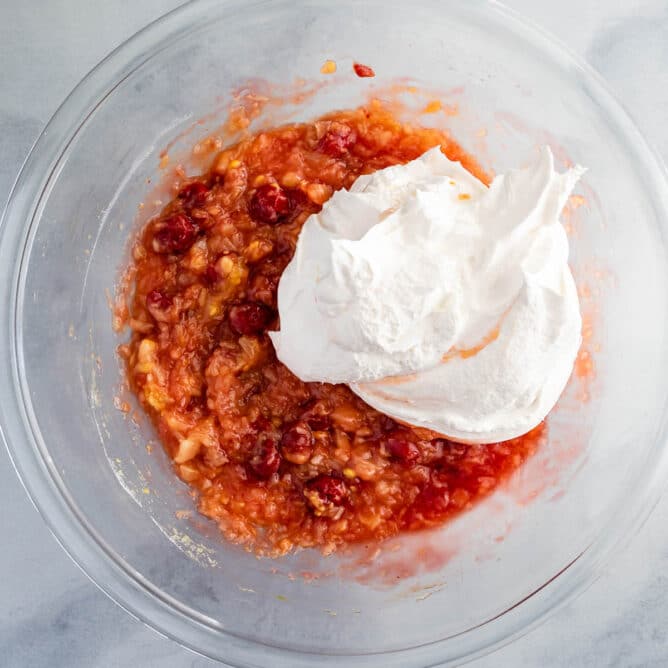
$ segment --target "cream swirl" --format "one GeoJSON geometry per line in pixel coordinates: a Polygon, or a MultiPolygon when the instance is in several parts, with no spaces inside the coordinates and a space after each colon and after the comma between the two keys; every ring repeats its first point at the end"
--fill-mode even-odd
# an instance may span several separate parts
{"type": "Polygon", "coordinates": [[[407,165],[394,166],[358,178],[349,191],[340,190],[303,226],[294,256],[280,280],[278,295],[281,330],[270,334],[279,359],[302,380],[345,383],[371,406],[401,421],[435,430],[454,440],[483,443],[509,439],[524,434],[541,422],[555,404],[571,373],[580,343],[581,320],[576,288],[568,264],[568,239],[558,216],[583,169],[579,167],[557,174],[549,148],[542,149],[534,165],[496,177],[488,188],[435,147],[407,165]]]}

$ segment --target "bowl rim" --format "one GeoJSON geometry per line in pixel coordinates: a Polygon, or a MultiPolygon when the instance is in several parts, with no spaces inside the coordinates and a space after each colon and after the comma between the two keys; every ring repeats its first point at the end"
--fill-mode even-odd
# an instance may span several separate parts
{"type": "MultiPolygon", "coordinates": [[[[546,583],[499,615],[459,634],[422,645],[389,652],[366,654],[333,654],[309,652],[266,644],[231,633],[204,616],[194,616],[181,604],[160,592],[118,555],[85,520],[58,475],[38,429],[22,368],[20,318],[25,260],[23,252],[34,235],[41,208],[62,158],[85,123],[111,92],[143,64],[169,46],[172,37],[183,37],[202,26],[215,7],[260,6],[272,0],[200,0],[180,6],[147,25],[118,46],[86,75],[60,105],[35,142],[14,183],[0,221],[0,266],[12,266],[12,278],[0,286],[0,306],[5,317],[0,321],[0,375],[11,380],[12,387],[0,406],[0,435],[14,467],[30,499],[65,552],[100,590],[138,620],[187,648],[212,659],[240,666],[267,660],[278,666],[310,666],[317,662],[335,666],[343,656],[362,665],[378,665],[390,657],[404,665],[441,665],[482,656],[530,631],[593,583],[613,552],[617,552],[643,524],[658,501],[668,478],[668,453],[664,454],[648,475],[648,494],[622,506],[615,531],[600,533],[588,547],[546,583]]],[[[489,13],[491,18],[585,79],[597,102],[604,103],[613,123],[629,136],[647,172],[648,189],[656,193],[653,204],[668,213],[668,182],[661,158],[647,143],[626,110],[593,67],[547,32],[495,0],[480,0],[470,5],[489,13]]],[[[663,444],[668,440],[667,405],[654,442],[663,444]]],[[[665,249],[667,229],[661,229],[665,249]]],[[[287,3],[291,0],[273,0],[274,4],[287,3]]]]}

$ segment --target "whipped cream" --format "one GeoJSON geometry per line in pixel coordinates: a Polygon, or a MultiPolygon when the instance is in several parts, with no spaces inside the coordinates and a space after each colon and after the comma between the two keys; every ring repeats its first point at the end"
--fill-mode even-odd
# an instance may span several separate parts
{"type": "Polygon", "coordinates": [[[551,151],[545,147],[531,166],[495,178],[489,188],[435,147],[414,161],[358,177],[349,191],[337,191],[318,214],[311,215],[301,231],[294,257],[283,274],[277,291],[281,330],[270,334],[279,359],[302,380],[346,384],[372,407],[403,422],[435,430],[453,440],[481,443],[501,441],[520,436],[538,425],[556,403],[570,375],[581,341],[581,319],[576,287],[568,265],[568,239],[558,217],[583,168],[556,173],[551,151]]]}

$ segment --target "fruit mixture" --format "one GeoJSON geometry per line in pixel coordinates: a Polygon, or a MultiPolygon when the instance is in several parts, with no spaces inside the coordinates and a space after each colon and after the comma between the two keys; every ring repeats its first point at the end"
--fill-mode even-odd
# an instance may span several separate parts
{"type": "Polygon", "coordinates": [[[216,521],[227,538],[261,554],[274,555],[305,547],[318,547],[326,553],[353,542],[378,541],[403,531],[438,525],[471,507],[520,466],[538,445],[543,426],[518,440],[484,445],[465,445],[451,442],[428,430],[402,425],[368,406],[346,386],[302,382],[278,361],[266,331],[279,329],[276,298],[279,278],[292,256],[301,227],[310,214],[317,212],[337,188],[349,188],[359,175],[414,159],[435,145],[486,183],[487,177],[471,157],[443,131],[402,123],[378,102],[365,107],[330,114],[311,123],[291,125],[257,133],[218,153],[206,174],[183,180],[175,197],[142,231],[133,252],[133,287],[126,319],[132,330],[131,340],[121,348],[131,388],[151,417],[178,476],[194,488],[201,513],[216,521]]]}

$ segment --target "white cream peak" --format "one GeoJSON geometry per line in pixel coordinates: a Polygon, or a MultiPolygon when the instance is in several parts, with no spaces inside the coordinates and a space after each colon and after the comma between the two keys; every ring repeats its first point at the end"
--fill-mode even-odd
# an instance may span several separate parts
{"type": "Polygon", "coordinates": [[[584,168],[576,167],[557,174],[551,150],[543,147],[533,165],[496,177],[488,188],[436,147],[411,162],[359,177],[349,191],[337,191],[320,212],[309,217],[300,234],[294,255],[277,288],[281,330],[270,334],[279,359],[302,380],[346,384],[371,406],[403,422],[435,430],[456,441],[484,443],[519,437],[539,424],[555,404],[569,379],[581,340],[581,319],[576,288],[568,263],[569,243],[559,215],[584,168]]]}

